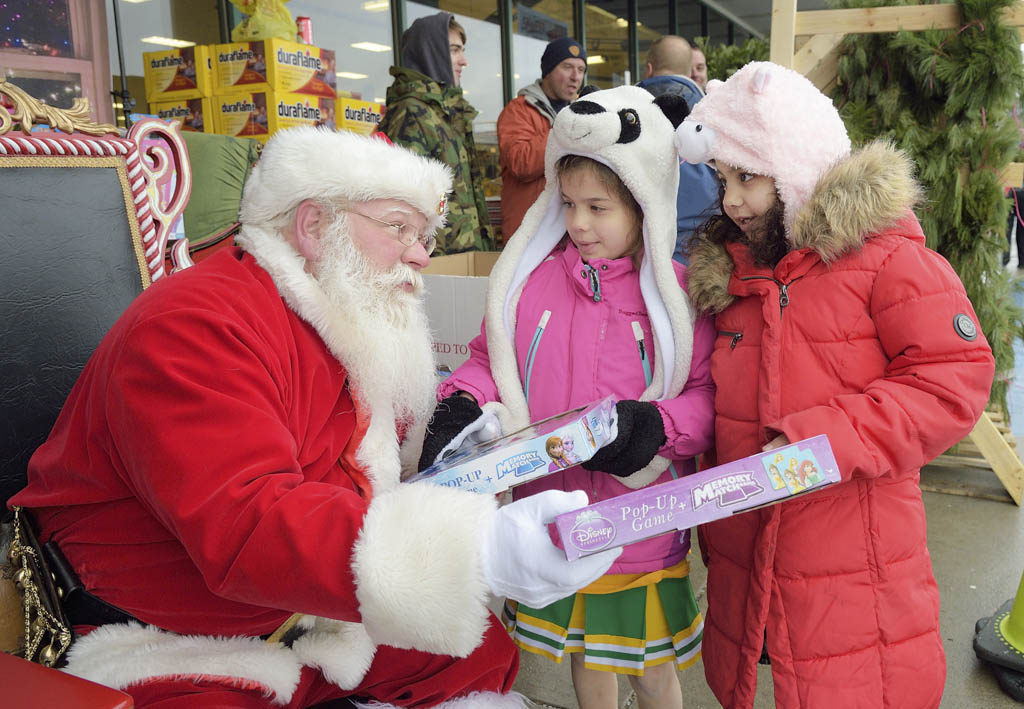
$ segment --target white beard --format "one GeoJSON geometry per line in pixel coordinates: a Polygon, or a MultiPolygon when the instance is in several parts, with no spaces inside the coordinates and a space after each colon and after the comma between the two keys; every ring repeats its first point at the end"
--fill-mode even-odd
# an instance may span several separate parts
{"type": "Polygon", "coordinates": [[[321,241],[323,250],[315,265],[316,279],[329,301],[344,317],[354,337],[347,340],[344,360],[353,394],[376,414],[392,408],[395,421],[403,425],[413,436],[418,425],[424,424],[435,406],[436,368],[432,351],[432,339],[422,298],[423,288],[422,278],[416,270],[402,263],[384,272],[368,261],[356,247],[348,232],[346,216],[341,212],[329,226],[321,241]],[[414,286],[411,293],[403,289],[404,283],[414,286]]]}

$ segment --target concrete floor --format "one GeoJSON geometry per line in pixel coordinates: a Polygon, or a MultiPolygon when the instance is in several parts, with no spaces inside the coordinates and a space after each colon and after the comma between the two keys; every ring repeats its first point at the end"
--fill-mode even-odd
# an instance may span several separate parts
{"type": "MultiPolygon", "coordinates": [[[[932,560],[941,595],[940,621],[947,655],[947,681],[941,709],[1021,707],[1002,691],[989,669],[976,658],[972,646],[975,621],[989,615],[1015,594],[1024,569],[1024,512],[1011,502],[991,470],[951,468],[927,468],[922,475],[922,487],[937,487],[997,498],[991,499],[933,492],[924,492],[932,560]]],[[[522,664],[515,688],[541,705],[563,709],[577,709],[567,661],[561,665],[528,653],[521,653],[522,664]]],[[[705,684],[701,662],[679,675],[686,709],[713,709],[720,706],[705,684]]],[[[761,666],[755,709],[766,709],[774,706],[770,668],[761,666]]],[[[706,610],[704,595],[706,572],[696,552],[691,557],[691,574],[702,610],[706,610]]],[[[620,677],[620,707],[635,709],[636,704],[626,679],[620,677]]]]}

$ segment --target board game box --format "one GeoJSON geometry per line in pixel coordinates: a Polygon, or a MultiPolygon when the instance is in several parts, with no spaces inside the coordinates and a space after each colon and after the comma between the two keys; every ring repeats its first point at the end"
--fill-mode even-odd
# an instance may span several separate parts
{"type": "Polygon", "coordinates": [[[406,482],[426,480],[434,483],[481,493],[497,494],[515,486],[589,460],[602,447],[616,436],[615,399],[609,396],[598,401],[534,423],[525,428],[492,440],[463,448],[448,457],[410,478],[406,482]]]}
{"type": "Polygon", "coordinates": [[[841,480],[838,468],[826,435],[820,435],[718,466],[675,480],[651,486],[557,516],[555,523],[559,537],[568,559],[573,560],[605,549],[626,545],[668,532],[684,529],[759,507],[777,503],[803,493],[817,490],[841,480]]]}

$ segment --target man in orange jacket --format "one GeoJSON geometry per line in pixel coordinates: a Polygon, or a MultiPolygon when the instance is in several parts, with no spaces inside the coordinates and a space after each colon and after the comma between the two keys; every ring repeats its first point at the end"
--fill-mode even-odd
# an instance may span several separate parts
{"type": "Polygon", "coordinates": [[[505,243],[518,228],[526,211],[544,189],[544,153],[553,120],[559,110],[575,99],[582,85],[586,69],[586,51],[580,43],[569,37],[563,37],[548,43],[541,60],[542,78],[518,91],[518,96],[505,107],[499,116],[497,124],[502,180],[501,212],[502,216],[502,239],[505,243]]]}

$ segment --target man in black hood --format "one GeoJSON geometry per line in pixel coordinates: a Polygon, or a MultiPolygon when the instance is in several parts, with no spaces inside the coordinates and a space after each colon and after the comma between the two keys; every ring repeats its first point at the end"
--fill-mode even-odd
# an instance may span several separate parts
{"type": "Polygon", "coordinates": [[[437,233],[436,254],[449,254],[472,250],[489,250],[494,247],[482,185],[482,176],[474,161],[476,149],[472,131],[472,120],[478,113],[465,99],[459,86],[462,70],[467,64],[464,52],[466,40],[465,31],[449,12],[440,12],[414,21],[402,36],[402,67],[391,66],[390,73],[396,78],[387,91],[387,111],[378,128],[393,141],[423,155],[442,161],[451,167],[453,174],[453,192],[449,205],[448,226],[437,233]]]}

